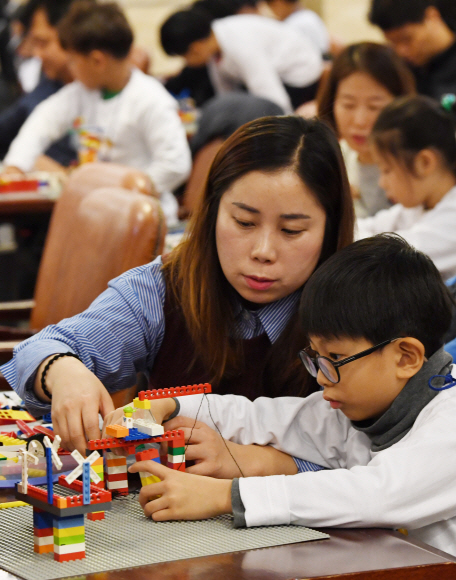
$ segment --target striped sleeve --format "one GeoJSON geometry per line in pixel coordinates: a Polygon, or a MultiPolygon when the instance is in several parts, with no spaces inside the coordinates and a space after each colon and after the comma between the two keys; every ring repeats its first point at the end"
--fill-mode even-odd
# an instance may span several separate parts
{"type": "Polygon", "coordinates": [[[327,469],[317,464],[296,457],[292,457],[295,462],[298,469],[298,473],[301,473],[311,471],[315,472],[318,471],[325,469],[327,469]]]}
{"type": "Polygon", "coordinates": [[[108,289],[97,298],[87,310],[80,314],[44,329],[39,333],[16,347],[13,359],[0,369],[10,385],[24,400],[30,412],[38,416],[50,410],[50,405],[43,404],[35,396],[32,389],[36,370],[41,362],[50,355],[61,352],[72,352],[78,355],[89,370],[96,375],[110,392],[132,386],[136,380],[136,373],[150,368],[161,345],[164,334],[164,314],[165,284],[161,270],[161,261],[159,258],[152,263],[132,270],[110,282],[108,289]]]}

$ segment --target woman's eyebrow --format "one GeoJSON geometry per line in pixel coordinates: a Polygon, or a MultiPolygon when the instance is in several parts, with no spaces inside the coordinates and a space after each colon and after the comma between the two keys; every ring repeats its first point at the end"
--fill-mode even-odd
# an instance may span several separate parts
{"type": "Polygon", "coordinates": [[[239,208],[247,211],[251,213],[259,214],[261,212],[257,209],[240,202],[232,202],[232,205],[234,205],[239,208]]]}
{"type": "Polygon", "coordinates": [[[280,218],[287,220],[307,219],[311,219],[311,216],[304,214],[282,214],[281,213],[280,218]]]}

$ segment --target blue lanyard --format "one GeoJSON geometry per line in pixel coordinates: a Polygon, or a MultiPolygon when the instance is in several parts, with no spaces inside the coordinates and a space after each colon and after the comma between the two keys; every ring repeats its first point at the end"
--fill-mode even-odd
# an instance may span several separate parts
{"type": "Polygon", "coordinates": [[[428,384],[429,388],[435,391],[441,391],[449,389],[455,386],[456,386],[456,380],[452,375],[450,372],[449,374],[445,375],[435,375],[430,378],[428,382],[428,384]],[[445,384],[441,387],[437,387],[433,386],[432,381],[433,383],[434,379],[443,379],[445,384]]]}

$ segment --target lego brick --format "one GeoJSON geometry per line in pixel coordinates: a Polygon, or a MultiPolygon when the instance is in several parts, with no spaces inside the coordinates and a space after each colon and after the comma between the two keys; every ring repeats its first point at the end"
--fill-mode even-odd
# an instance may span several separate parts
{"type": "Polygon", "coordinates": [[[50,534],[52,535],[42,536],[38,536],[34,535],[34,545],[37,546],[42,546],[53,545],[54,541],[54,537],[52,533],[50,534]]]}
{"type": "Polygon", "coordinates": [[[63,562],[77,560],[86,558],[85,551],[81,552],[73,553],[65,554],[58,554],[54,551],[54,561],[63,562]]]}
{"type": "Polygon", "coordinates": [[[184,454],[180,455],[174,455],[168,454],[168,458],[167,459],[168,463],[174,463],[172,464],[181,463],[185,463],[185,456],[184,454]]]}
{"type": "Polygon", "coordinates": [[[123,481],[127,482],[128,480],[127,473],[120,473],[118,474],[107,474],[107,476],[106,480],[109,482],[123,481]]]}
{"type": "Polygon", "coordinates": [[[141,441],[147,438],[147,436],[145,433],[139,432],[139,430],[135,428],[130,428],[129,431],[129,435],[124,437],[123,439],[127,442],[141,440],[141,441]]]}
{"type": "Polygon", "coordinates": [[[177,456],[186,454],[185,453],[185,447],[181,446],[182,447],[173,447],[170,443],[168,446],[168,455],[177,456]]]}
{"type": "Polygon", "coordinates": [[[0,503],[0,509],[6,509],[11,508],[22,507],[30,505],[25,502],[19,501],[16,501],[12,502],[8,502],[0,503]]]}
{"type": "Polygon", "coordinates": [[[181,463],[168,463],[167,466],[168,468],[185,472],[185,462],[181,463]]]}
{"type": "Polygon", "coordinates": [[[83,523],[83,525],[71,527],[60,528],[56,527],[57,528],[52,528],[53,532],[52,532],[55,537],[62,538],[74,536],[84,535],[85,531],[85,527],[83,523]]]}
{"type": "Polygon", "coordinates": [[[197,394],[210,393],[212,392],[210,384],[207,383],[203,384],[198,384],[165,389],[158,389],[142,391],[137,394],[140,401],[147,400],[151,400],[197,394]]]}
{"type": "Polygon", "coordinates": [[[68,546],[73,546],[76,544],[85,544],[85,533],[79,535],[60,537],[56,537],[54,534],[54,546],[61,546],[59,547],[68,546]]]}
{"type": "Polygon", "coordinates": [[[108,468],[106,476],[110,475],[119,474],[125,474],[127,477],[127,465],[125,464],[126,465],[112,466],[108,468]]]}
{"type": "Polygon", "coordinates": [[[87,519],[93,521],[97,520],[101,520],[105,519],[105,513],[103,512],[95,512],[91,513],[88,513],[87,515],[87,519]]]}
{"type": "Polygon", "coordinates": [[[43,528],[44,529],[35,528],[34,526],[34,536],[38,537],[42,537],[53,536],[53,527],[43,528]]]}
{"type": "Polygon", "coordinates": [[[66,497],[54,496],[53,503],[56,507],[63,509],[67,507],[68,507],[67,499],[66,497]]]}
{"type": "Polygon", "coordinates": [[[134,426],[138,431],[139,433],[143,433],[150,436],[159,436],[164,434],[164,426],[142,419],[136,419],[134,422],[134,426]]]}
{"type": "Polygon", "coordinates": [[[128,487],[124,481],[117,481],[109,482],[109,480],[107,484],[109,490],[117,490],[117,491],[121,490],[128,491],[128,487]]]}
{"type": "Polygon", "coordinates": [[[127,437],[129,434],[129,429],[121,425],[110,425],[106,427],[106,434],[109,436],[118,438],[127,437]]]}
{"type": "Polygon", "coordinates": [[[54,549],[53,543],[48,545],[40,546],[34,545],[34,552],[40,554],[53,553],[54,549]]]}
{"type": "Polygon", "coordinates": [[[18,419],[26,422],[32,422],[36,420],[26,411],[21,411],[6,409],[0,409],[0,425],[5,424],[15,423],[18,419]]]}
{"type": "Polygon", "coordinates": [[[143,487],[151,484],[160,482],[161,480],[160,478],[149,473],[145,472],[140,472],[140,476],[141,484],[143,487]]]}
{"type": "MultiPolygon", "coordinates": [[[[27,496],[29,496],[33,498],[41,500],[47,503],[47,499],[48,495],[46,490],[41,489],[35,486],[29,484],[27,487],[27,496]]],[[[22,484],[18,484],[18,488],[20,492],[19,486],[21,488],[22,488],[22,484]]]]}
{"type": "Polygon", "coordinates": [[[84,526],[84,515],[77,515],[73,516],[65,517],[67,516],[59,517],[53,517],[53,529],[66,529],[84,526]]]}
{"type": "Polygon", "coordinates": [[[126,457],[117,457],[114,459],[108,459],[106,462],[108,468],[113,467],[122,466],[126,466],[126,457]]]}
{"type": "Polygon", "coordinates": [[[33,508],[33,524],[35,529],[48,529],[53,527],[53,519],[52,515],[36,508],[33,508]]]}
{"type": "Polygon", "coordinates": [[[138,399],[140,398],[138,397],[133,400],[134,406],[135,408],[140,409],[149,410],[151,407],[150,401],[146,399],[142,400],[138,399]]]}
{"type": "Polygon", "coordinates": [[[160,462],[159,451],[156,449],[151,449],[137,452],[135,456],[137,462],[138,461],[143,461],[150,460],[160,462]]]}
{"type": "Polygon", "coordinates": [[[77,542],[79,543],[62,545],[54,543],[54,552],[60,555],[76,553],[81,552],[85,552],[85,542],[77,542]]]}
{"type": "MultiPolygon", "coordinates": [[[[64,475],[60,475],[58,479],[58,483],[62,486],[67,488],[82,492],[83,490],[83,483],[79,480],[74,480],[70,485],[67,481],[64,475]]],[[[92,483],[90,488],[92,493],[102,493],[99,484],[92,483]]],[[[106,497],[106,501],[109,501],[108,497],[106,497]]]]}

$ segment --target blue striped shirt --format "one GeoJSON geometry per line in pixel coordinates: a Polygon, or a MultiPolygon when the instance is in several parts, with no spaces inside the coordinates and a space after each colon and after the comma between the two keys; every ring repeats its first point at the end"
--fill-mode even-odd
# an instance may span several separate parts
{"type": "MultiPolygon", "coordinates": [[[[9,384],[24,400],[29,411],[37,416],[50,411],[50,405],[42,402],[34,395],[33,384],[37,368],[44,359],[55,353],[72,352],[78,355],[87,368],[96,375],[111,393],[135,385],[136,374],[151,369],[164,337],[165,325],[164,316],[165,282],[161,268],[162,262],[160,257],[151,263],[129,271],[110,282],[107,290],[98,297],[87,310],[78,315],[46,328],[15,348],[13,359],[0,369],[9,384]]],[[[296,309],[300,296],[300,290],[286,297],[255,310],[247,310],[239,302],[239,310],[236,317],[236,334],[244,339],[250,339],[265,332],[272,343],[277,339],[296,309]]]]}

